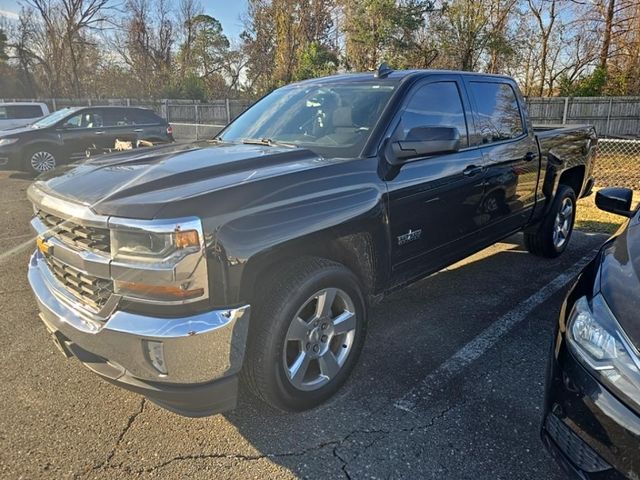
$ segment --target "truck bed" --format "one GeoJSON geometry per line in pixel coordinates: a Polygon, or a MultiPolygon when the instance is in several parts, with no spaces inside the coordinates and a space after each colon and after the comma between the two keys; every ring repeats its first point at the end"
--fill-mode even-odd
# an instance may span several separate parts
{"type": "Polygon", "coordinates": [[[583,165],[584,171],[583,175],[584,187],[581,192],[575,192],[579,197],[588,194],[591,187],[595,153],[594,147],[597,143],[595,128],[590,125],[579,124],[575,125],[560,125],[547,124],[533,126],[539,145],[543,171],[547,170],[551,164],[560,171],[566,170],[583,165]]]}

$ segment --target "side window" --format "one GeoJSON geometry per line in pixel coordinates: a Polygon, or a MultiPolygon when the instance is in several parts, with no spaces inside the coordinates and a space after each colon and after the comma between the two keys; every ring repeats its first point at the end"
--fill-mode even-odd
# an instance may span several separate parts
{"type": "Polygon", "coordinates": [[[460,145],[464,147],[468,146],[468,134],[464,111],[459,91],[456,83],[451,81],[444,81],[425,85],[419,88],[410,99],[402,115],[401,123],[404,139],[412,128],[429,126],[454,127],[458,129],[460,136],[460,145]]]}
{"type": "Polygon", "coordinates": [[[126,110],[117,108],[109,108],[104,110],[104,126],[109,127],[117,127],[128,126],[133,124],[132,120],[129,117],[126,110]]]}
{"type": "Polygon", "coordinates": [[[42,108],[38,105],[15,105],[13,106],[8,106],[6,107],[9,118],[22,119],[37,118],[43,116],[42,108]]]}
{"type": "Polygon", "coordinates": [[[524,133],[520,109],[513,89],[509,84],[501,83],[477,82],[470,82],[471,93],[475,100],[477,110],[475,113],[476,127],[479,137],[478,143],[484,144],[512,139],[518,137],[524,133]]]}
{"type": "Polygon", "coordinates": [[[7,111],[6,107],[2,106],[0,108],[0,120],[3,120],[8,118],[7,111]]]}
{"type": "Polygon", "coordinates": [[[135,124],[140,125],[145,125],[158,124],[162,123],[161,119],[152,111],[140,109],[132,110],[131,109],[130,116],[135,124]]]}
{"type": "Polygon", "coordinates": [[[73,128],[99,128],[103,127],[103,121],[101,113],[94,111],[84,111],[70,117],[64,121],[65,126],[73,128]]]}

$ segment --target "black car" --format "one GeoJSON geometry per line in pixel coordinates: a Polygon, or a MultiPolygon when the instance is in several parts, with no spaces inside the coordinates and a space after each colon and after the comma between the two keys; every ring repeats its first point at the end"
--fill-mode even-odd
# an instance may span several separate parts
{"type": "Polygon", "coordinates": [[[228,410],[236,405],[241,377],[252,392],[274,407],[290,412],[311,408],[330,398],[348,378],[365,340],[367,309],[387,294],[482,249],[518,231],[524,231],[527,248],[536,255],[558,257],[570,241],[577,200],[590,191],[597,140],[593,126],[573,125],[539,131],[530,124],[517,83],[510,77],[447,71],[393,71],[383,65],[376,73],[347,74],[306,81],[274,90],[233,121],[215,140],[196,144],[163,146],[132,154],[109,155],[43,175],[27,192],[36,213],[31,223],[40,240],[29,266],[30,283],[55,344],[105,378],[184,415],[201,416],[228,410]],[[84,319],[94,319],[95,331],[84,319]]]}
{"type": "Polygon", "coordinates": [[[166,121],[149,109],[128,107],[103,107],[66,108],[53,113],[26,127],[0,132],[0,166],[9,169],[24,170],[33,173],[40,173],[52,169],[57,165],[85,157],[88,150],[102,151],[114,147],[116,140],[130,142],[134,146],[143,140],[154,144],[174,142],[171,126],[166,121]]]}
{"type": "Polygon", "coordinates": [[[628,221],[602,248],[597,256],[585,269],[565,300],[558,323],[548,375],[544,418],[541,431],[543,441],[550,452],[565,469],[577,478],[604,479],[640,479],[640,227],[638,210],[631,212],[632,190],[619,188],[601,189],[596,196],[596,204],[603,210],[629,217],[628,221]]]}

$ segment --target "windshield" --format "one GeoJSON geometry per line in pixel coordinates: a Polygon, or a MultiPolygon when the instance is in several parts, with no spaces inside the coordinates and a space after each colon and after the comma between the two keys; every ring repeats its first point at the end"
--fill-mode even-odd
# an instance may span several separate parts
{"type": "Polygon", "coordinates": [[[37,128],[45,128],[51,126],[55,124],[67,116],[72,110],[69,108],[64,108],[44,117],[36,122],[32,123],[32,127],[37,128]]]}
{"type": "Polygon", "coordinates": [[[327,85],[295,85],[281,88],[268,95],[254,105],[230,125],[220,137],[224,141],[236,142],[267,141],[276,144],[288,144],[308,148],[321,156],[334,157],[354,157],[359,155],[394,89],[394,84],[378,81],[369,83],[358,83],[327,85]]]}

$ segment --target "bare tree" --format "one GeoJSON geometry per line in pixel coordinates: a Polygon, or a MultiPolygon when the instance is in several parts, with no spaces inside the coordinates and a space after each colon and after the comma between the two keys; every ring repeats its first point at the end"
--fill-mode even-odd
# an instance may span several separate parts
{"type": "MultiPolygon", "coordinates": [[[[90,46],[94,45],[91,36],[91,32],[98,28],[104,20],[106,12],[110,9],[109,0],[25,0],[26,4],[34,10],[38,16],[38,21],[42,23],[40,40],[49,45],[40,44],[43,49],[49,50],[48,59],[54,64],[45,66],[50,72],[59,68],[66,71],[73,95],[80,96],[83,92],[83,80],[81,70],[90,46]]],[[[59,83],[54,89],[60,90],[59,83]]],[[[47,61],[41,57],[41,61],[47,61]]]]}

